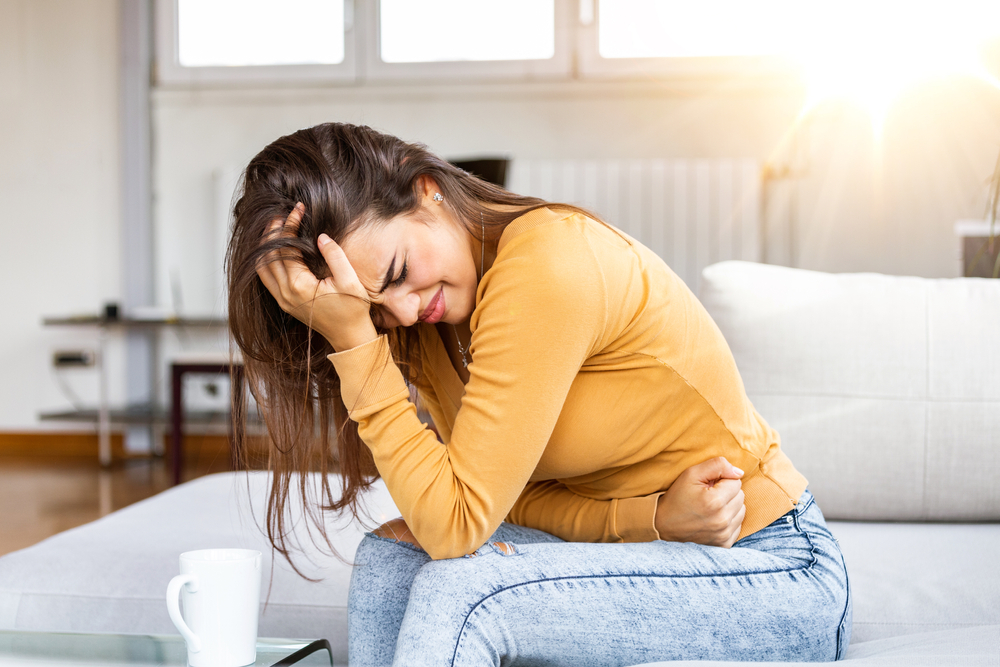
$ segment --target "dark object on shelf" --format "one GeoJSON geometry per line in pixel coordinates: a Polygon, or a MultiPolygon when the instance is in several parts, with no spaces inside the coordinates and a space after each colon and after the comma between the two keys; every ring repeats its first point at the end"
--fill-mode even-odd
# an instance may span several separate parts
{"type": "Polygon", "coordinates": [[[119,309],[119,304],[116,302],[107,302],[104,307],[104,319],[108,321],[118,321],[120,312],[119,309]]]}
{"type": "Polygon", "coordinates": [[[960,234],[963,238],[963,274],[967,277],[1000,278],[1000,239],[997,234],[1000,229],[1000,156],[999,154],[990,180],[988,204],[984,221],[979,227],[979,234],[973,233],[973,229],[966,228],[967,233],[960,234]]]}
{"type": "Polygon", "coordinates": [[[474,159],[449,161],[451,164],[478,177],[483,180],[502,187],[506,187],[507,170],[510,161],[505,158],[478,158],[474,159]]]}
{"type": "Polygon", "coordinates": [[[53,353],[53,366],[58,368],[75,367],[89,367],[95,365],[95,355],[93,351],[89,350],[58,350],[53,353]]]}
{"type": "Polygon", "coordinates": [[[1000,264],[1000,236],[994,238],[979,236],[966,236],[962,238],[963,248],[963,274],[967,277],[996,278],[997,268],[1000,264]]]}

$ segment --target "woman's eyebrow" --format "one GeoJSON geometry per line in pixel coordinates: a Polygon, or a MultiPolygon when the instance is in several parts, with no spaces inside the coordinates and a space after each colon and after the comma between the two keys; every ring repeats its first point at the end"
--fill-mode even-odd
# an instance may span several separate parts
{"type": "Polygon", "coordinates": [[[394,255],[392,260],[386,273],[383,283],[379,289],[379,293],[384,292],[392,281],[392,277],[394,273],[395,261],[396,257],[394,255]]]}

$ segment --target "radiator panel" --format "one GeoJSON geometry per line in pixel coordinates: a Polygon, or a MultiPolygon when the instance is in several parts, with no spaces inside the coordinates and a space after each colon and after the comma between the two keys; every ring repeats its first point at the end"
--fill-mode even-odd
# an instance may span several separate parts
{"type": "Polygon", "coordinates": [[[618,160],[570,160],[516,159],[512,162],[508,186],[513,192],[576,205],[591,211],[642,242],[659,255],[694,291],[698,290],[701,270],[710,264],[729,259],[762,261],[760,201],[760,166],[754,159],[677,160],[657,159],[618,160]]]}

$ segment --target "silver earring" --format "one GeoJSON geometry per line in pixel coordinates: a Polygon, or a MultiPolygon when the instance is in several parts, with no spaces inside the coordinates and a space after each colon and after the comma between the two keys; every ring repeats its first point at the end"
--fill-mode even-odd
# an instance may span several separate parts
{"type": "Polygon", "coordinates": [[[439,202],[443,201],[444,197],[441,193],[435,193],[432,198],[435,202],[439,202]]]}

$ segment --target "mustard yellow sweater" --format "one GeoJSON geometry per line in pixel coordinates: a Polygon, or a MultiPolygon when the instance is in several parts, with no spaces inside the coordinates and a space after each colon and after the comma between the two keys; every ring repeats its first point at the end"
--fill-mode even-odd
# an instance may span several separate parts
{"type": "Polygon", "coordinates": [[[420,422],[401,373],[393,362],[385,338],[329,356],[342,380],[342,397],[400,512],[421,545],[434,559],[461,556],[481,547],[504,519],[575,541],[635,542],[659,539],[653,523],[657,499],[686,468],[720,455],[743,470],[746,513],[740,537],[758,531],[791,509],[808,484],[780,449],[779,436],[754,409],[746,395],[731,352],[716,325],[684,283],[651,251],[614,228],[567,210],[538,209],[513,221],[502,234],[494,264],[481,280],[471,321],[472,338],[468,385],[462,384],[433,325],[419,324],[423,374],[417,387],[446,445],[420,422]]]}

